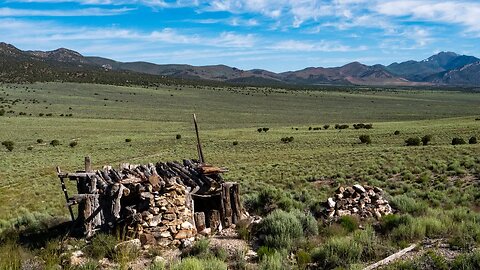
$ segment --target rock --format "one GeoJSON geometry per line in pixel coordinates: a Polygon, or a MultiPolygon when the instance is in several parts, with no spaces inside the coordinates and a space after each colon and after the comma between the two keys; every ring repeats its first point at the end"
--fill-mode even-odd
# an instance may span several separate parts
{"type": "Polygon", "coordinates": [[[167,260],[164,258],[160,256],[156,256],[152,261],[152,264],[157,265],[162,265],[166,264],[167,260]]]}
{"type": "Polygon", "coordinates": [[[183,248],[187,248],[192,246],[194,242],[195,241],[190,238],[186,238],[188,239],[182,239],[181,241],[181,245],[183,248]]]}
{"type": "Polygon", "coordinates": [[[383,192],[383,190],[382,189],[378,187],[374,187],[374,191],[377,193],[378,193],[382,194],[383,192]]]}
{"type": "Polygon", "coordinates": [[[193,224],[189,223],[191,222],[186,221],[181,224],[181,229],[188,230],[190,230],[194,228],[193,224]]]}
{"type": "Polygon", "coordinates": [[[353,184],[353,189],[359,193],[366,193],[366,191],[364,187],[358,184],[354,185],[353,184]]]}
{"type": "Polygon", "coordinates": [[[184,239],[189,238],[193,236],[194,236],[194,231],[192,230],[181,230],[175,235],[175,239],[184,239]]]}
{"type": "Polygon", "coordinates": [[[249,261],[257,258],[258,256],[258,254],[254,251],[250,249],[246,252],[245,256],[245,260],[249,261]]]}
{"type": "Polygon", "coordinates": [[[206,228],[204,229],[198,233],[202,234],[200,235],[206,236],[211,235],[211,228],[206,228]]]}
{"type": "Polygon", "coordinates": [[[327,199],[327,203],[329,207],[330,208],[334,208],[336,204],[334,200],[330,197],[330,198],[327,199]]]}
{"type": "Polygon", "coordinates": [[[345,192],[345,188],[341,186],[336,190],[336,194],[343,194],[345,192]]]}
{"type": "Polygon", "coordinates": [[[133,250],[137,249],[138,251],[141,247],[141,243],[140,239],[134,239],[126,241],[125,241],[115,245],[114,250],[117,251],[124,249],[133,250]]]}
{"type": "Polygon", "coordinates": [[[146,245],[152,245],[152,246],[156,244],[156,242],[155,237],[151,234],[141,234],[139,238],[140,238],[141,244],[145,246],[146,245]]]}
{"type": "Polygon", "coordinates": [[[167,238],[171,237],[171,233],[169,231],[165,231],[163,232],[159,235],[163,238],[167,238]]]}
{"type": "Polygon", "coordinates": [[[87,262],[87,260],[84,256],[84,254],[82,251],[78,250],[73,252],[72,253],[70,257],[70,265],[73,266],[81,266],[87,262]]]}

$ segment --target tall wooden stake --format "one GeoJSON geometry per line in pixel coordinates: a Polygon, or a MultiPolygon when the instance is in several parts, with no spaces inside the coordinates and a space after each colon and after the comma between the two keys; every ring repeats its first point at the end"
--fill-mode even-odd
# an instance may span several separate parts
{"type": "Polygon", "coordinates": [[[200,163],[205,163],[204,157],[200,140],[198,127],[197,123],[196,116],[197,115],[193,114],[193,117],[196,134],[197,140],[197,149],[199,157],[200,163]]]}

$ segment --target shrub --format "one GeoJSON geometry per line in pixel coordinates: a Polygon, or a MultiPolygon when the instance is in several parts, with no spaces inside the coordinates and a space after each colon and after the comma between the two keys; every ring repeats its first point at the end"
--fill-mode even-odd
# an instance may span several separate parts
{"type": "Polygon", "coordinates": [[[313,236],[318,235],[318,225],[316,220],[312,215],[310,212],[303,212],[297,209],[296,209],[292,211],[292,212],[300,222],[302,226],[303,232],[305,236],[313,236]]]}
{"type": "Polygon", "coordinates": [[[268,256],[264,256],[260,262],[259,267],[260,270],[280,270],[289,269],[289,268],[284,261],[284,257],[280,252],[276,252],[268,256]]]}
{"type": "Polygon", "coordinates": [[[323,245],[312,252],[312,257],[313,261],[317,263],[320,269],[333,269],[339,267],[347,268],[350,264],[359,262],[361,257],[362,251],[362,247],[358,243],[354,241],[349,237],[332,237],[323,245]]]}
{"type": "Polygon", "coordinates": [[[265,132],[268,132],[269,130],[269,128],[265,127],[261,129],[265,132]]]}
{"type": "Polygon", "coordinates": [[[281,141],[284,143],[288,143],[293,142],[294,138],[292,135],[291,137],[287,137],[281,138],[281,141]]]}
{"type": "Polygon", "coordinates": [[[312,260],[311,255],[307,252],[303,250],[298,250],[296,253],[296,259],[299,269],[307,269],[308,264],[312,262],[312,260]]]}
{"type": "Polygon", "coordinates": [[[181,134],[177,134],[176,137],[177,140],[181,139],[182,135],[181,137],[181,134]]]}
{"type": "Polygon", "coordinates": [[[421,139],[424,146],[429,145],[427,144],[431,141],[432,137],[431,135],[426,135],[421,138],[421,139]]]}
{"type": "Polygon", "coordinates": [[[360,142],[364,144],[371,144],[371,139],[369,135],[360,135],[359,138],[360,142]]]}
{"type": "Polygon", "coordinates": [[[322,127],[326,130],[329,129],[330,125],[325,125],[322,127]]]}
{"type": "Polygon", "coordinates": [[[201,257],[208,257],[209,253],[209,249],[210,243],[208,239],[205,238],[198,241],[196,241],[192,247],[186,250],[182,253],[182,257],[190,257],[194,256],[201,257]]]}
{"type": "Polygon", "coordinates": [[[359,222],[358,221],[355,217],[351,216],[344,216],[339,219],[339,223],[346,231],[351,232],[355,231],[359,226],[359,222]]]}
{"type": "Polygon", "coordinates": [[[408,146],[419,146],[421,141],[420,138],[416,137],[411,137],[405,140],[405,144],[408,146]]]}
{"type": "Polygon", "coordinates": [[[14,142],[12,141],[3,141],[2,144],[7,150],[11,152],[12,150],[13,152],[14,146],[14,142]]]}
{"type": "Polygon", "coordinates": [[[311,131],[312,129],[312,127],[309,127],[308,130],[311,131]]]}
{"type": "Polygon", "coordinates": [[[395,132],[394,130],[394,135],[399,135],[400,133],[399,129],[398,131],[397,129],[395,132]]]}
{"type": "Polygon", "coordinates": [[[117,243],[115,236],[109,234],[99,233],[94,237],[89,245],[85,249],[85,253],[90,257],[97,259],[105,258],[113,259],[115,256],[115,252],[114,248],[117,243]]]}
{"type": "Polygon", "coordinates": [[[452,265],[451,269],[456,270],[471,270],[480,269],[480,251],[476,249],[476,251],[470,253],[462,254],[456,257],[454,261],[453,260],[452,265]]]}
{"type": "Polygon", "coordinates": [[[0,116],[4,116],[5,114],[5,110],[4,109],[0,109],[0,116]]]}
{"type": "Polygon", "coordinates": [[[472,136],[469,140],[469,144],[477,144],[477,138],[474,136],[472,136]]]}
{"type": "Polygon", "coordinates": [[[248,197],[245,204],[249,212],[255,213],[263,216],[268,214],[277,209],[281,209],[287,211],[299,206],[300,203],[294,200],[286,193],[273,187],[270,187],[261,189],[255,196],[248,197]]]}
{"type": "Polygon", "coordinates": [[[454,139],[453,137],[451,144],[454,145],[461,145],[466,144],[465,140],[462,138],[455,137],[454,139]]]}
{"type": "Polygon", "coordinates": [[[420,215],[425,213],[428,207],[428,205],[422,201],[418,201],[405,195],[399,195],[391,198],[390,203],[393,208],[399,210],[400,212],[407,213],[414,215],[420,215]]]}
{"type": "Polygon", "coordinates": [[[27,146],[27,150],[31,151],[32,149],[33,151],[33,146],[29,146],[28,148],[27,146]]]}
{"type": "Polygon", "coordinates": [[[38,139],[35,141],[39,144],[43,143],[45,141],[42,139],[38,139]]]}
{"type": "Polygon", "coordinates": [[[199,259],[194,257],[191,257],[183,259],[181,261],[172,265],[171,265],[170,269],[173,270],[201,270],[205,269],[214,270],[227,270],[227,265],[223,262],[215,258],[199,259]]]}
{"type": "Polygon", "coordinates": [[[73,141],[69,143],[69,145],[72,149],[73,148],[78,145],[78,142],[77,141],[73,141]]]}
{"type": "Polygon", "coordinates": [[[258,232],[259,238],[263,245],[273,248],[278,249],[290,249],[293,245],[295,241],[300,240],[303,236],[302,224],[301,223],[294,214],[286,212],[282,210],[276,210],[266,217],[265,217],[259,225],[258,232]]]}
{"type": "Polygon", "coordinates": [[[130,141],[131,143],[132,139],[128,138],[124,140],[126,141],[125,142],[129,143],[130,141]]]}
{"type": "Polygon", "coordinates": [[[238,145],[238,141],[233,141],[233,143],[232,143],[234,146],[238,145]]]}
{"type": "Polygon", "coordinates": [[[59,141],[55,139],[56,140],[52,140],[50,143],[50,145],[54,147],[60,145],[60,142],[59,141]]]}
{"type": "Polygon", "coordinates": [[[372,129],[373,128],[373,124],[366,124],[365,127],[365,129],[372,129]]]}
{"type": "Polygon", "coordinates": [[[258,128],[257,130],[260,134],[261,133],[263,129],[262,128],[258,128]]]}

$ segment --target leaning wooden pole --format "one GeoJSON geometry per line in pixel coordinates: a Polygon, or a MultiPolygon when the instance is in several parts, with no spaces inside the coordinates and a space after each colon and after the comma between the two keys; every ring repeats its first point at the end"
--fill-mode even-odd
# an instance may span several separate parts
{"type": "Polygon", "coordinates": [[[69,202],[69,198],[68,193],[64,180],[64,178],[61,172],[60,167],[56,167],[58,177],[59,176],[61,183],[62,189],[64,193],[64,194],[67,204],[71,218],[72,222],[76,221],[75,220],[75,219],[71,204],[69,202]]]}
{"type": "Polygon", "coordinates": [[[200,140],[198,127],[197,123],[196,116],[197,115],[193,114],[193,117],[196,134],[197,142],[197,149],[199,157],[200,163],[205,163],[205,161],[204,157],[200,140]]]}

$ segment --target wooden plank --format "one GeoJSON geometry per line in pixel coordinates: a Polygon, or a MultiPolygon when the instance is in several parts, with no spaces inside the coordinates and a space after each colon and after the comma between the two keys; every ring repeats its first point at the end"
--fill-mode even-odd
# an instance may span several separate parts
{"type": "Polygon", "coordinates": [[[224,183],[222,187],[222,192],[223,210],[223,212],[224,210],[222,223],[223,223],[225,227],[229,227],[232,223],[232,209],[231,202],[230,191],[232,184],[230,183],[224,183]]]}
{"type": "Polygon", "coordinates": [[[204,212],[196,212],[198,213],[194,213],[194,218],[197,231],[199,232],[203,231],[206,227],[205,214],[204,212]]]}
{"type": "Polygon", "coordinates": [[[85,172],[89,173],[93,171],[92,170],[91,160],[90,156],[86,156],[85,159],[85,172]]]}

